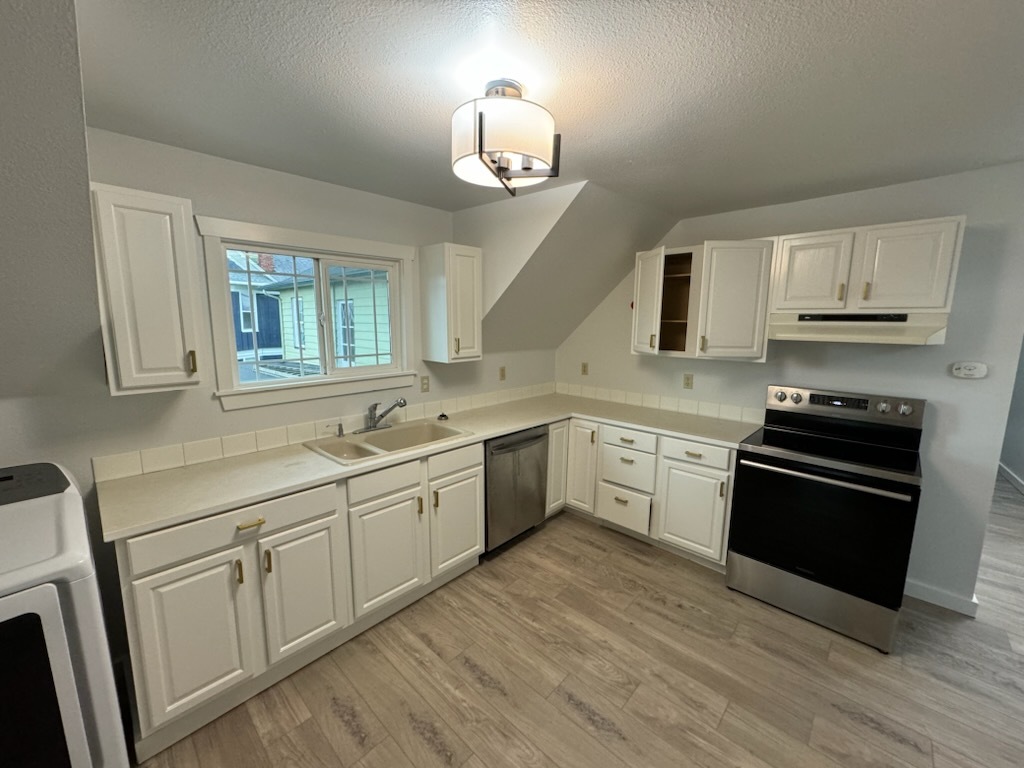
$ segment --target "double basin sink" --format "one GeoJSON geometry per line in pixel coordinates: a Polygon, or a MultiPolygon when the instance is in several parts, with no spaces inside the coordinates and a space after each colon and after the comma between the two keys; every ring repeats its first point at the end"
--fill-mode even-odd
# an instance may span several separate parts
{"type": "Polygon", "coordinates": [[[342,464],[350,464],[394,452],[412,449],[427,444],[463,435],[470,434],[464,430],[433,422],[428,421],[400,425],[343,437],[330,437],[302,443],[307,447],[342,464]]]}

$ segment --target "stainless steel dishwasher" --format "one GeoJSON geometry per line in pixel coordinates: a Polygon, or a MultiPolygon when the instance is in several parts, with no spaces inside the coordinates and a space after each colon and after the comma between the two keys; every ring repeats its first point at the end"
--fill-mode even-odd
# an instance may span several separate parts
{"type": "Polygon", "coordinates": [[[548,426],[542,426],[504,436],[486,442],[486,551],[490,551],[544,521],[546,508],[547,479],[548,426]]]}

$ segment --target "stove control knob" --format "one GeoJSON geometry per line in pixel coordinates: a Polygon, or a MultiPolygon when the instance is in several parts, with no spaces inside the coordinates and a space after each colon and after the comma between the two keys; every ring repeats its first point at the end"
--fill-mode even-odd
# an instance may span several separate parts
{"type": "Polygon", "coordinates": [[[777,391],[774,396],[777,401],[782,402],[786,401],[787,397],[786,393],[782,391],[777,391]]]}
{"type": "Polygon", "coordinates": [[[790,397],[791,401],[795,404],[799,404],[803,399],[802,395],[798,392],[794,392],[790,397]]]}
{"type": "Polygon", "coordinates": [[[886,414],[890,412],[891,407],[889,402],[883,400],[876,405],[877,411],[882,414],[886,414]]]}
{"type": "Polygon", "coordinates": [[[909,403],[904,402],[899,404],[897,411],[901,416],[907,416],[911,415],[914,411],[913,406],[909,403]]]}

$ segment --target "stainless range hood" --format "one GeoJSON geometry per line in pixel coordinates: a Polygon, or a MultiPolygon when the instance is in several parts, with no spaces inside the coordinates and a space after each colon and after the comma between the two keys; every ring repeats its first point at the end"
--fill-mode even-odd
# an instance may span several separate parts
{"type": "Polygon", "coordinates": [[[768,339],[778,340],[911,345],[939,345],[945,343],[945,335],[949,313],[884,314],[831,314],[773,313],[769,315],[768,339]]]}

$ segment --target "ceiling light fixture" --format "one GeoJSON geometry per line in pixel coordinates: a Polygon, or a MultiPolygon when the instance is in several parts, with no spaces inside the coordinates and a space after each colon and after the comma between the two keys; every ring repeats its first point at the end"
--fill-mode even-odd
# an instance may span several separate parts
{"type": "Polygon", "coordinates": [[[559,175],[560,134],[554,133],[554,118],[544,107],[522,98],[523,88],[517,81],[503,79],[488,82],[484,97],[467,102],[456,109],[452,118],[452,167],[455,175],[467,182],[490,187],[503,187],[514,197],[517,188],[537,184],[559,175]]]}

